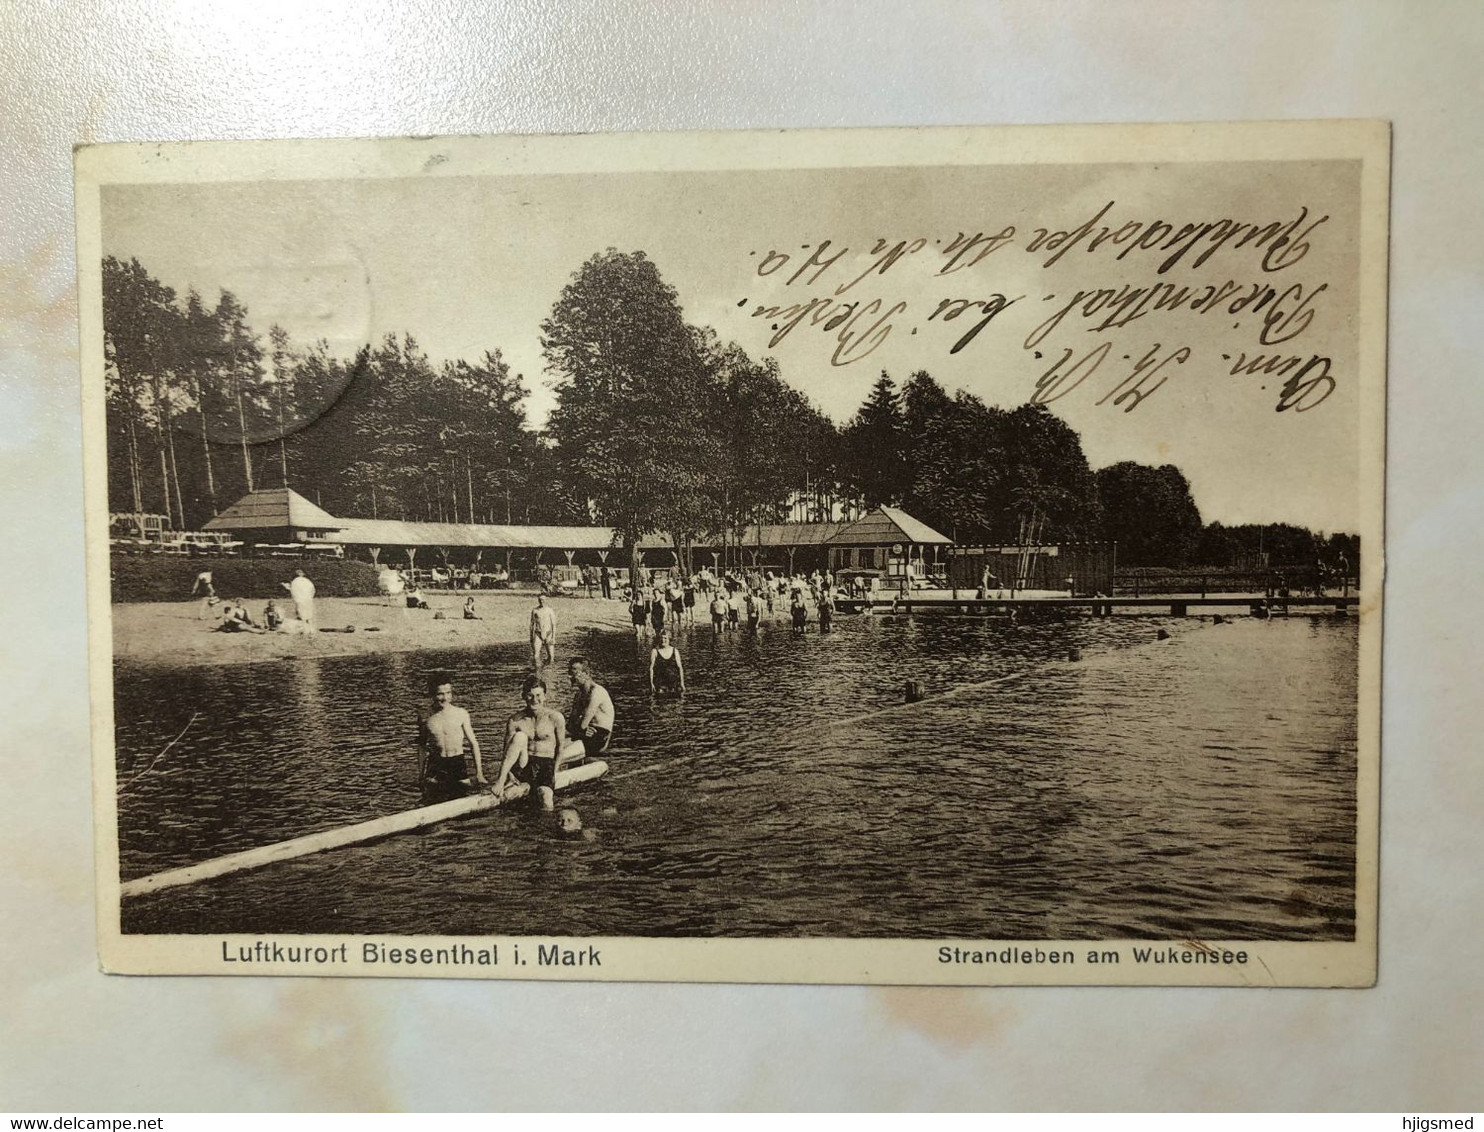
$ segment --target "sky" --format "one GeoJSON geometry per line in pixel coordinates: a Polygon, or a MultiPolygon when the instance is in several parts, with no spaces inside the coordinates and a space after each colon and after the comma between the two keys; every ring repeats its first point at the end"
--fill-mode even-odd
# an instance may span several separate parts
{"type": "Polygon", "coordinates": [[[916,370],[1007,409],[1031,399],[1048,370],[1062,382],[1042,386],[1050,408],[1077,430],[1094,468],[1125,460],[1180,467],[1206,522],[1292,522],[1327,531],[1358,529],[1359,399],[1357,375],[1358,164],[1291,162],[1118,165],[992,165],[494,175],[111,185],[102,192],[102,252],[139,261],[180,294],[193,285],[211,302],[224,287],[242,300],[258,333],[277,321],[301,344],[323,338],[342,356],[388,333],[410,332],[435,361],[499,351],[526,383],[531,421],[540,425],[555,399],[540,350],[540,324],[581,263],[604,248],[645,252],[676,291],[687,319],[780,364],[781,375],[838,422],[847,421],[883,370],[900,383],[916,370]],[[1208,238],[1161,274],[1159,243],[1182,227],[1227,219],[1291,225],[1308,252],[1281,271],[1264,271],[1262,249],[1225,244],[1196,266],[1208,238]],[[1122,327],[1094,330],[1113,307],[1043,325],[1080,293],[1157,285],[1188,288],[1191,301],[1230,284],[1221,306],[1208,312],[1152,310],[1122,327]],[[1300,411],[1278,412],[1283,376],[1232,373],[1232,364],[1257,354],[1328,360],[1334,391],[1300,411]],[[1223,309],[1255,286],[1273,286],[1298,333],[1282,344],[1262,345],[1263,316],[1223,309]],[[1113,400],[1142,381],[1147,396],[1113,400]],[[1102,227],[1122,236],[1090,247],[1102,227]]]}

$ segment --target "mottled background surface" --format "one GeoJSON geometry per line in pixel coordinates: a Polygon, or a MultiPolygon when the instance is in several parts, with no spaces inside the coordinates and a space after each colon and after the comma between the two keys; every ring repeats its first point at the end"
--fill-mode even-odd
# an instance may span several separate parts
{"type": "Polygon", "coordinates": [[[1484,303],[1480,128],[1484,9],[1474,3],[784,4],[462,4],[213,6],[135,1],[106,6],[78,2],[0,7],[0,481],[3,733],[0,898],[0,1109],[53,1111],[342,1108],[826,1107],[1478,1109],[1481,1102],[1481,806],[1479,568],[1484,552],[1484,404],[1478,311],[1484,303]],[[70,146],[106,140],[1021,122],[1377,117],[1395,122],[1380,986],[1370,991],[949,990],[102,978],[94,963],[70,146]],[[583,1073],[567,1076],[498,1073],[503,1054],[562,1046],[583,1073]]]}

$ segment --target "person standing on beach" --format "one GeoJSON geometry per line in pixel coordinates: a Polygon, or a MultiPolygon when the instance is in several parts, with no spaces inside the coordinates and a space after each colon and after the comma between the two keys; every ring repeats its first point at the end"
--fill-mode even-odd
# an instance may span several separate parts
{"type": "Polygon", "coordinates": [[[465,753],[465,743],[473,752],[477,783],[484,785],[481,750],[468,711],[453,704],[454,695],[451,681],[440,675],[429,679],[429,690],[433,700],[432,711],[419,719],[419,777],[428,795],[449,798],[458,796],[469,782],[465,753]]]}
{"type": "Polygon", "coordinates": [[[495,796],[500,797],[512,775],[531,784],[534,795],[544,810],[553,811],[557,754],[565,729],[565,720],[561,713],[546,706],[547,685],[538,675],[533,674],[524,681],[521,693],[524,705],[507,723],[504,759],[493,789],[495,796]]]}
{"type": "Polygon", "coordinates": [[[609,600],[612,596],[610,574],[609,568],[605,565],[600,567],[600,576],[599,574],[601,596],[605,600],[609,600]]]}
{"type": "Polygon", "coordinates": [[[547,664],[555,664],[556,620],[554,610],[547,606],[545,594],[538,594],[530,619],[530,641],[532,653],[532,667],[538,673],[543,666],[542,657],[544,652],[547,664]]]}
{"type": "Polygon", "coordinates": [[[198,620],[207,617],[212,608],[217,604],[217,599],[213,584],[211,569],[206,569],[197,573],[190,596],[194,599],[199,590],[202,599],[198,612],[198,620]]]}
{"type": "Polygon", "coordinates": [[[302,569],[296,569],[294,580],[281,584],[289,593],[295,604],[297,619],[312,627],[315,620],[315,586],[302,569]]]}

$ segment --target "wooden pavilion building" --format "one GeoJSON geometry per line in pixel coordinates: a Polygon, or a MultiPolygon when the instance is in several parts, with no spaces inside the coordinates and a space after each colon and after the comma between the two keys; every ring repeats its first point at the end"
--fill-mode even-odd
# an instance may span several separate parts
{"type": "MultiPolygon", "coordinates": [[[[620,533],[608,526],[466,524],[334,517],[289,487],[250,492],[205,525],[207,530],[228,531],[243,542],[248,553],[333,552],[409,568],[490,568],[501,564],[516,577],[546,568],[605,566],[626,569],[620,533]]],[[[897,508],[880,507],[858,519],[837,522],[764,524],[746,529],[740,539],[698,543],[689,548],[692,569],[705,565],[797,572],[854,569],[880,572],[883,577],[925,575],[942,570],[951,540],[897,508]]],[[[640,563],[648,570],[673,570],[682,564],[670,538],[661,531],[639,540],[640,563]]]]}

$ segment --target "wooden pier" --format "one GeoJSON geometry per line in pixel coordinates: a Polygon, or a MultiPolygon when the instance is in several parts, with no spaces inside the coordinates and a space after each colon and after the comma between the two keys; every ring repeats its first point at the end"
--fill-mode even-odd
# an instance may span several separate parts
{"type": "Polygon", "coordinates": [[[1271,597],[1263,594],[1182,594],[1130,596],[1004,597],[952,596],[939,591],[928,594],[897,594],[889,597],[880,594],[858,603],[840,602],[841,612],[849,612],[847,605],[859,605],[858,611],[879,615],[929,613],[949,615],[981,616],[999,613],[1018,616],[1040,612],[1081,613],[1091,616],[1133,615],[1188,616],[1194,611],[1244,613],[1260,617],[1329,613],[1343,616],[1360,603],[1357,595],[1343,595],[1271,597]]]}

